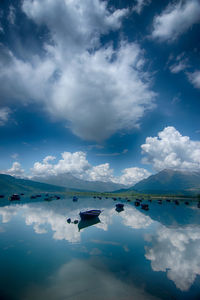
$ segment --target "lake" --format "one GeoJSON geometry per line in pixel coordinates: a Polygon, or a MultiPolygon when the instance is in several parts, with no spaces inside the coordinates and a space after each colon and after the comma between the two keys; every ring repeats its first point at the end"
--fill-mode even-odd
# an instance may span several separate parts
{"type": "Polygon", "coordinates": [[[32,201],[24,196],[23,200],[10,202],[6,199],[0,201],[0,267],[0,289],[1,299],[39,299],[43,300],[80,299],[123,300],[134,299],[138,300],[165,299],[200,299],[200,210],[197,206],[197,202],[191,201],[190,205],[182,204],[178,205],[164,201],[162,205],[155,202],[142,201],[149,204],[149,211],[144,211],[139,207],[135,207],[134,202],[128,202],[121,200],[116,202],[111,199],[86,197],[79,198],[77,202],[72,202],[72,197],[48,202],[41,198],[32,201]],[[98,209],[103,210],[98,219],[88,222],[80,221],[79,212],[86,209],[98,209]],[[124,210],[120,212],[115,211],[115,203],[124,203],[124,210]],[[79,224],[74,224],[73,220],[79,220],[79,224]],[[73,221],[70,223],[66,222],[69,217],[73,221]]]}

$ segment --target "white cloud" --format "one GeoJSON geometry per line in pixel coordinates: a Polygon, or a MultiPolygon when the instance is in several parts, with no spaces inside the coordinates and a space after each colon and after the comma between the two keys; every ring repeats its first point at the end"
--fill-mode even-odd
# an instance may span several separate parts
{"type": "Polygon", "coordinates": [[[176,73],[175,74],[180,72],[184,70],[188,67],[187,60],[182,60],[177,63],[175,63],[169,67],[169,68],[172,73],[176,73]]]}
{"type": "Polygon", "coordinates": [[[14,25],[15,21],[15,9],[13,5],[10,5],[9,8],[8,20],[10,23],[10,24],[14,25]]]}
{"type": "Polygon", "coordinates": [[[100,141],[109,137],[117,131],[128,130],[139,126],[140,121],[146,112],[154,107],[153,102],[155,95],[150,86],[150,74],[143,70],[145,62],[143,51],[137,43],[120,42],[118,48],[114,49],[112,44],[101,46],[100,37],[104,34],[120,28],[122,19],[128,13],[126,9],[111,11],[106,7],[106,2],[87,0],[66,1],[62,0],[57,1],[49,0],[42,1],[36,0],[32,1],[26,0],[23,3],[23,9],[27,16],[39,25],[46,25],[49,30],[50,43],[46,42],[42,47],[46,54],[41,58],[36,55],[29,60],[20,60],[9,50],[1,46],[1,54],[3,58],[0,65],[1,69],[0,79],[2,95],[6,102],[11,99],[28,103],[32,101],[39,104],[54,118],[67,124],[74,134],[84,139],[100,141]]]}
{"type": "Polygon", "coordinates": [[[200,71],[196,71],[192,73],[187,73],[189,81],[191,82],[194,87],[199,89],[200,87],[200,71]]]}
{"type": "Polygon", "coordinates": [[[131,168],[127,168],[122,171],[123,175],[120,176],[119,181],[121,183],[127,185],[133,185],[142,180],[150,176],[152,174],[145,169],[143,168],[133,167],[131,168]]]}
{"type": "Polygon", "coordinates": [[[151,0],[136,0],[136,5],[133,6],[133,11],[135,11],[139,14],[141,13],[144,7],[145,6],[149,5],[151,2],[151,0]]]}
{"type": "Polygon", "coordinates": [[[1,173],[9,175],[16,177],[24,178],[23,177],[25,176],[24,171],[24,169],[22,169],[21,164],[19,162],[15,162],[13,163],[11,168],[5,171],[1,171],[1,173]]]}
{"type": "Polygon", "coordinates": [[[141,145],[142,151],[145,156],[143,160],[144,163],[152,164],[153,168],[158,171],[165,169],[183,170],[192,171],[200,171],[200,141],[193,141],[187,136],[183,136],[173,127],[168,127],[164,128],[164,130],[158,133],[158,137],[147,137],[145,144],[141,145]]]}
{"type": "Polygon", "coordinates": [[[154,271],[160,271],[167,272],[168,278],[174,282],[177,288],[178,288],[182,291],[187,291],[191,286],[195,280],[196,276],[200,274],[200,231],[198,226],[189,226],[182,228],[169,228],[162,226],[158,231],[156,235],[152,239],[152,246],[146,247],[146,252],[145,257],[151,261],[151,266],[154,271]]]}
{"type": "Polygon", "coordinates": [[[2,107],[4,108],[0,108],[0,126],[4,126],[7,121],[8,121],[10,113],[11,113],[10,109],[7,107],[2,107]]]}
{"type": "MultiPolygon", "coordinates": [[[[73,259],[63,265],[53,273],[49,275],[48,279],[43,283],[28,286],[26,290],[24,299],[47,299],[51,300],[60,299],[68,299],[72,298],[77,300],[90,299],[102,300],[113,299],[123,300],[126,299],[154,300],[158,300],[159,298],[153,296],[142,287],[138,287],[136,284],[127,282],[129,280],[122,279],[113,272],[111,272],[105,263],[99,259],[92,260],[82,258],[84,259],[73,259]]],[[[94,247],[90,253],[95,251],[94,247]]]]}
{"type": "Polygon", "coordinates": [[[200,22],[200,4],[198,0],[191,0],[189,1],[179,1],[171,4],[159,15],[154,18],[153,27],[152,37],[161,41],[174,41],[177,37],[185,32],[196,23],[200,22]]]}
{"type": "Polygon", "coordinates": [[[122,170],[122,176],[114,176],[114,170],[110,168],[109,162],[95,166],[92,166],[87,160],[85,152],[76,152],[72,153],[68,152],[61,153],[62,158],[57,162],[53,163],[49,163],[49,159],[54,160],[56,157],[48,156],[43,159],[43,163],[36,162],[31,170],[31,177],[29,178],[36,176],[47,177],[51,175],[59,176],[61,174],[69,173],[76,177],[80,179],[92,181],[112,182],[127,185],[132,185],[143,179],[148,177],[150,174],[146,169],[140,168],[135,167],[122,170]]]}

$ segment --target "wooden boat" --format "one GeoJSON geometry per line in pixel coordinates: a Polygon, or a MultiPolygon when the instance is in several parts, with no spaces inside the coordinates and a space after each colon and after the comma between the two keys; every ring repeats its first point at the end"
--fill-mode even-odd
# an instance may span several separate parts
{"type": "Polygon", "coordinates": [[[73,196],[73,201],[75,201],[73,202],[78,201],[78,197],[77,196],[73,196]]]}
{"type": "Polygon", "coordinates": [[[144,210],[149,210],[149,208],[148,204],[141,204],[141,208],[144,210]]]}
{"type": "Polygon", "coordinates": [[[80,214],[79,214],[82,220],[83,219],[90,219],[95,218],[99,216],[101,212],[101,210],[87,210],[89,211],[80,212],[80,214]]]}
{"type": "Polygon", "coordinates": [[[119,203],[117,205],[116,203],[116,208],[121,209],[125,206],[123,205],[125,204],[119,203]]]}
{"type": "Polygon", "coordinates": [[[13,194],[10,198],[9,196],[9,200],[13,201],[16,200],[20,200],[20,196],[17,194],[13,194]]]}

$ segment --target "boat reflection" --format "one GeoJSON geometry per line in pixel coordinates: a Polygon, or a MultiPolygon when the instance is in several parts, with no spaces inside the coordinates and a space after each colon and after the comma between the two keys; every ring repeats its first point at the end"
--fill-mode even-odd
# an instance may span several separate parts
{"type": "Polygon", "coordinates": [[[79,231],[82,229],[95,225],[99,223],[100,223],[100,221],[99,217],[94,217],[96,218],[88,219],[81,219],[78,224],[78,227],[79,231]]]}

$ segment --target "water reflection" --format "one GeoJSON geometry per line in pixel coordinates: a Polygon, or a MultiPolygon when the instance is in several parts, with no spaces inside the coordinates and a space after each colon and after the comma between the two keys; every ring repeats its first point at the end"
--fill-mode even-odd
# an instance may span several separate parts
{"type": "MultiPolygon", "coordinates": [[[[170,295],[174,296],[175,290],[186,292],[190,289],[200,271],[200,223],[199,219],[200,213],[195,204],[190,206],[180,205],[176,209],[172,203],[162,205],[151,203],[149,211],[142,211],[140,207],[136,208],[133,203],[125,203],[124,210],[117,213],[113,201],[98,199],[80,198],[78,202],[74,202],[70,199],[46,202],[25,203],[0,207],[1,224],[0,229],[0,234],[4,236],[5,228],[9,238],[9,223],[11,233],[17,221],[21,222],[20,227],[33,228],[33,240],[39,238],[43,235],[49,243],[49,252],[53,244],[52,241],[63,241],[64,252],[69,254],[67,263],[64,259],[60,262],[60,267],[51,271],[50,278],[44,284],[31,287],[27,290],[24,299],[64,299],[68,297],[74,299],[101,299],[133,299],[135,294],[135,299],[154,299],[151,295],[142,289],[137,287],[135,283],[143,280],[142,285],[152,289],[154,294],[162,299],[172,299],[169,295],[165,297],[155,293],[160,277],[159,271],[163,272],[164,280],[164,287],[171,288],[169,279],[174,282],[173,289],[170,295]],[[83,221],[79,217],[80,210],[99,209],[103,210],[99,218],[83,221]],[[101,260],[96,264],[91,263],[91,257],[101,260]],[[122,273],[122,268],[124,273],[122,277],[116,277],[116,272],[122,273]],[[103,263],[105,257],[109,258],[109,262],[103,263]],[[122,280],[125,273],[128,281],[122,280]],[[67,221],[69,217],[72,221],[69,225],[67,221]],[[73,223],[79,218],[78,225],[73,223]],[[70,283],[66,290],[66,282],[70,283]],[[114,266],[110,268],[111,260],[114,266]],[[103,296],[99,291],[103,289],[103,296]],[[94,278],[98,284],[93,283],[94,278]]],[[[58,249],[54,248],[52,252],[53,258],[57,253],[58,249]]],[[[48,262],[48,269],[52,263],[48,262]]],[[[176,295],[177,299],[182,299],[176,295]]]]}
{"type": "Polygon", "coordinates": [[[99,223],[100,223],[100,221],[99,217],[95,217],[95,218],[89,220],[85,220],[81,219],[78,224],[78,227],[79,231],[82,229],[95,225],[99,223]]]}
{"type": "Polygon", "coordinates": [[[195,279],[197,275],[200,275],[200,226],[187,226],[183,228],[168,228],[162,225],[153,237],[152,235],[151,241],[152,245],[147,247],[145,257],[151,261],[151,266],[154,271],[160,271],[167,272],[167,276],[175,283],[176,287],[183,291],[188,291],[195,279]]]}
{"type": "Polygon", "coordinates": [[[157,298],[144,291],[144,289],[130,284],[124,280],[119,279],[114,273],[110,272],[108,268],[98,259],[83,260],[75,259],[64,265],[48,278],[47,284],[30,287],[26,292],[24,299],[35,300],[35,299],[42,300],[47,299],[51,300],[64,299],[86,300],[90,299],[103,300],[112,300],[116,299],[121,300],[129,299],[152,300],[156,300],[157,298]]]}

